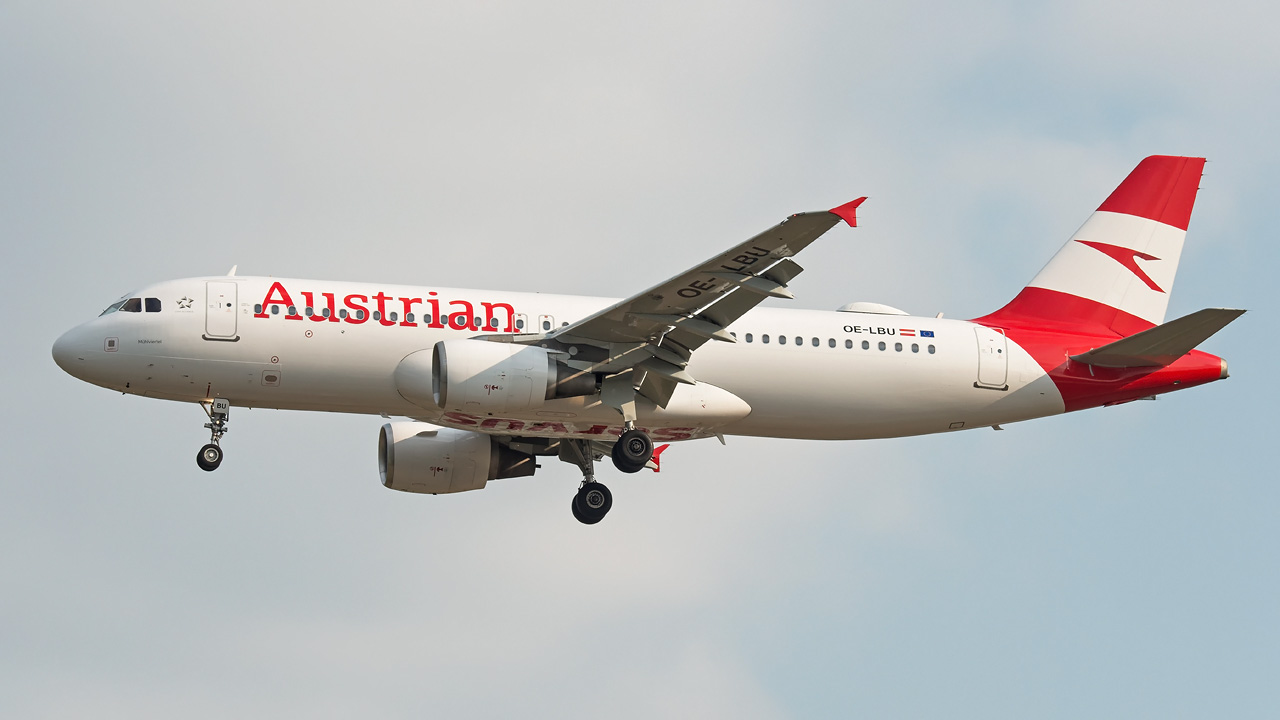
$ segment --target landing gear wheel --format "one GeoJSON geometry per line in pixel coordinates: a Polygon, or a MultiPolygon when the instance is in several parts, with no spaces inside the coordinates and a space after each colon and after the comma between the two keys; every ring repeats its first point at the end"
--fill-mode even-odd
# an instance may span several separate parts
{"type": "Polygon", "coordinates": [[[612,505],[612,496],[608,488],[599,482],[591,482],[583,485],[573,499],[571,506],[574,517],[584,524],[594,524],[600,522],[610,510],[612,505]]]}
{"type": "Polygon", "coordinates": [[[223,459],[223,452],[218,445],[210,443],[203,446],[197,455],[196,462],[201,469],[207,471],[212,471],[218,468],[223,459]]]}
{"type": "Polygon", "coordinates": [[[572,499],[571,506],[571,510],[575,519],[584,524],[594,524],[600,520],[600,518],[593,520],[589,520],[579,511],[577,495],[572,499]]]}
{"type": "Polygon", "coordinates": [[[652,457],[654,447],[652,441],[647,434],[640,430],[631,429],[623,432],[613,447],[611,453],[614,464],[617,469],[625,473],[635,473],[643,469],[652,457]]]}

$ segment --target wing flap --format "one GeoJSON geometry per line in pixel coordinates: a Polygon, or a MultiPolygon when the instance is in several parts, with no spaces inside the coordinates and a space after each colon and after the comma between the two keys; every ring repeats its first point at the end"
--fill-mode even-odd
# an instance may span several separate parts
{"type": "Polygon", "coordinates": [[[1118,368],[1157,367],[1167,366],[1192,350],[1245,312],[1239,309],[1207,308],[1081,354],[1071,356],[1072,360],[1100,367],[1118,368]]]}

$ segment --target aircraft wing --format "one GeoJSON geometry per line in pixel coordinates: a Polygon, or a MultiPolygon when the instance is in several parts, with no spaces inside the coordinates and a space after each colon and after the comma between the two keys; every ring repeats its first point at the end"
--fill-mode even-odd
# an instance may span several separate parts
{"type": "Polygon", "coordinates": [[[516,337],[514,342],[533,343],[566,353],[565,363],[582,371],[627,376],[607,379],[604,389],[605,402],[623,405],[629,387],[664,407],[678,383],[695,383],[685,370],[692,352],[709,340],[737,342],[725,328],[767,297],[793,297],[785,286],[803,270],[791,258],[843,219],[856,228],[856,210],[865,197],[827,211],[796,214],[752,238],[632,297],[544,336],[516,337]]]}

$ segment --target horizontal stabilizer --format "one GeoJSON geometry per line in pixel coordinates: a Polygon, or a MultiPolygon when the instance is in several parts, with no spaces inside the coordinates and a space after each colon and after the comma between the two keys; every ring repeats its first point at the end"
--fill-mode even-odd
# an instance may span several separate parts
{"type": "Polygon", "coordinates": [[[1100,367],[1121,368],[1144,367],[1162,367],[1171,364],[1247,311],[1238,309],[1209,308],[1201,310],[1081,354],[1071,356],[1072,360],[1100,367]]]}

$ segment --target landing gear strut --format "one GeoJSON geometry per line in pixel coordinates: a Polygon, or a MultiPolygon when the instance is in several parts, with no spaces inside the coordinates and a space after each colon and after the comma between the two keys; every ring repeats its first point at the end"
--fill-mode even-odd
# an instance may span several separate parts
{"type": "Polygon", "coordinates": [[[596,481],[594,474],[594,464],[597,454],[589,440],[575,439],[561,440],[560,459],[577,465],[583,471],[583,481],[571,504],[572,515],[583,524],[594,524],[600,522],[612,507],[612,494],[605,485],[596,481]]]}
{"type": "Polygon", "coordinates": [[[211,421],[203,426],[211,431],[211,442],[202,447],[197,455],[196,461],[201,470],[212,471],[218,468],[223,459],[224,454],[220,447],[220,441],[223,435],[229,431],[227,427],[229,415],[229,401],[222,398],[216,398],[210,403],[200,403],[211,421]]]}

